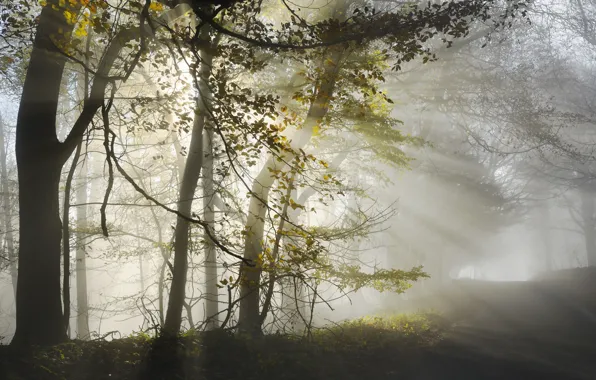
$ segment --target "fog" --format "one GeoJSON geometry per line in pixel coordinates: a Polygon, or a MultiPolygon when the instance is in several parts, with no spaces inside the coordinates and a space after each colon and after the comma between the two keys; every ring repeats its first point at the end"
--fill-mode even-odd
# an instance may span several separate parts
{"type": "MultiPolygon", "coordinates": [[[[283,258],[302,286],[279,280],[273,283],[272,310],[263,323],[265,332],[288,331],[301,334],[303,329],[370,315],[411,311],[408,302],[437,295],[461,280],[508,282],[530,281],[548,272],[596,265],[596,196],[594,156],[595,44],[582,26],[578,8],[541,0],[528,11],[531,23],[520,21],[485,38],[481,23],[449,49],[437,37],[425,43],[437,56],[437,62],[416,59],[403,63],[399,70],[389,70],[392,57],[378,65],[385,79],[374,83],[376,90],[369,94],[340,75],[336,85],[341,91],[322,125],[309,126],[307,94],[317,92],[312,76],[319,75],[318,57],[304,56],[283,62],[276,56],[263,51],[265,69],[245,68],[231,58],[214,58],[214,70],[227,67],[229,83],[254,89],[255,94],[280,96],[272,111],[259,103],[214,107],[222,122],[211,133],[213,167],[207,176],[203,167],[191,210],[198,219],[209,208],[213,214],[209,229],[230,252],[216,248],[217,295],[209,294],[206,255],[208,241],[200,224],[190,226],[189,263],[182,329],[207,329],[209,299],[217,298],[219,313],[214,319],[238,323],[239,287],[230,287],[239,277],[240,261],[228,253],[245,253],[253,198],[266,187],[267,211],[263,211],[260,260],[278,250],[271,262],[283,258]],[[267,138],[255,131],[275,124],[280,131],[272,141],[284,141],[299,154],[280,153],[262,142],[267,138]],[[374,278],[385,270],[410,271],[418,266],[427,276],[412,279],[400,273],[374,278]],[[316,258],[307,264],[291,258],[295,248],[316,258]],[[287,161],[296,160],[297,172],[275,161],[278,153],[287,161]],[[271,185],[255,185],[261,173],[272,173],[271,185]],[[356,115],[360,103],[369,105],[366,117],[356,115]],[[231,121],[224,118],[244,106],[245,112],[231,121]],[[206,191],[204,179],[211,181],[213,193],[206,191]],[[350,264],[359,268],[357,275],[348,271],[350,264]]],[[[172,263],[176,216],[165,208],[176,206],[193,133],[194,95],[190,65],[175,52],[163,58],[163,68],[145,66],[116,88],[110,128],[115,132],[114,153],[125,172],[145,191],[142,195],[121,172],[107,163],[101,127],[91,130],[85,140],[70,196],[71,267],[82,260],[73,252],[83,249],[84,270],[72,269],[70,338],[78,337],[79,310],[76,278],[85,272],[90,337],[118,338],[137,332],[155,333],[162,326],[172,277],[167,263],[172,263]],[[101,224],[102,203],[106,222],[101,224]]],[[[6,191],[12,194],[2,202],[12,236],[2,227],[2,257],[8,257],[8,239],[18,239],[18,199],[14,143],[18,97],[5,88],[0,110],[5,138],[6,191]]],[[[64,140],[79,112],[81,69],[71,62],[63,85],[57,133],[64,140]]],[[[0,266],[0,338],[8,344],[15,330],[15,299],[9,259],[0,266]]],[[[373,48],[342,57],[346,71],[378,53],[373,48]]],[[[60,205],[72,157],[62,172],[60,205]]],[[[262,274],[263,290],[270,275],[262,274]]],[[[591,1],[586,12],[596,12],[591,1]]],[[[209,82],[222,73],[215,70],[209,82]]]]}

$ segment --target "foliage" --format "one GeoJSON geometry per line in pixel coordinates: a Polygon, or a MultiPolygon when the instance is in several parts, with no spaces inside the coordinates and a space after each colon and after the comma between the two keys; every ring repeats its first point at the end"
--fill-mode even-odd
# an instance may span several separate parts
{"type": "MultiPolygon", "coordinates": [[[[11,67],[26,67],[30,43],[24,33],[32,36],[38,24],[57,29],[48,36],[40,26],[34,47],[49,50],[60,63],[69,58],[68,70],[80,71],[85,80],[81,116],[69,121],[66,130],[76,121],[61,150],[66,157],[91,126],[104,130],[104,145],[109,172],[107,189],[102,206],[102,232],[106,236],[117,224],[107,224],[105,212],[114,182],[114,167],[143,196],[171,213],[172,186],[166,185],[157,190],[139,172],[169,171],[173,174],[152,178],[179,180],[171,162],[164,159],[165,141],[189,134],[195,117],[208,117],[220,146],[216,185],[233,189],[225,192],[229,199],[245,191],[255,198],[247,179],[265,156],[282,165],[267,167],[275,184],[272,197],[262,202],[269,215],[258,218],[266,225],[263,248],[256,257],[243,258],[261,269],[273,280],[278,272],[308,280],[334,282],[341,288],[373,287],[380,290],[404,291],[409,281],[425,276],[419,267],[409,271],[381,270],[366,274],[331,247],[337,240],[345,243],[367,234],[387,216],[382,212],[368,216],[363,212],[340,228],[312,228],[288,217],[288,211],[306,210],[305,204],[292,196],[290,191],[315,188],[324,204],[350,192],[356,200],[364,191],[354,188],[347,190],[338,174],[330,171],[328,160],[292,145],[289,131],[301,131],[309,117],[317,120],[310,133],[321,145],[347,131],[357,141],[362,157],[402,169],[411,162],[402,147],[423,145],[423,140],[398,131],[399,120],[391,116],[394,102],[383,88],[384,73],[419,58],[425,63],[436,60],[430,42],[437,37],[450,46],[455,38],[466,36],[473,20],[484,22],[498,29],[506,26],[519,8],[525,14],[525,1],[508,1],[504,13],[495,21],[489,13],[496,1],[447,2],[384,12],[346,3],[308,23],[290,9],[281,24],[264,14],[279,5],[254,1],[231,2],[216,9],[207,4],[145,1],[129,1],[119,4],[103,0],[45,0],[37,4],[23,1],[15,5],[3,0],[1,32],[4,42],[10,47],[0,71],[8,77],[11,67]],[[128,148],[139,132],[152,132],[154,149],[151,161],[128,148]],[[253,83],[274,85],[287,79],[282,75],[270,75],[281,67],[301,78],[303,83],[289,91],[275,91],[253,83]],[[199,78],[205,52],[215,57],[207,75],[199,78]],[[284,230],[275,219],[295,224],[287,241],[279,243],[284,230]],[[134,87],[154,77],[154,97],[134,87]],[[207,91],[213,95],[208,107],[195,107],[207,91]],[[168,17],[181,9],[185,12],[172,22],[168,17]],[[101,107],[102,120],[95,119],[101,107]],[[165,133],[167,138],[156,143],[165,133]]],[[[250,231],[238,229],[239,222],[221,218],[214,229],[193,214],[194,222],[212,236],[219,249],[233,257],[250,231]]],[[[160,236],[148,240],[163,261],[160,288],[169,255],[157,213],[150,209],[160,236]]],[[[23,154],[45,163],[39,149],[25,149],[23,154]]],[[[67,78],[60,64],[48,82],[67,78]]],[[[47,104],[56,105],[61,101],[57,91],[51,90],[47,104]]],[[[33,131],[27,122],[18,124],[19,136],[33,131]]],[[[40,65],[52,63],[44,53],[37,56],[40,65]]],[[[47,122],[47,136],[53,139],[55,126],[47,122]]],[[[53,107],[48,107],[45,120],[54,120],[53,107]]],[[[185,149],[175,147],[179,166],[185,149]]],[[[32,73],[29,88],[39,73],[32,73]]],[[[32,258],[41,253],[31,248],[32,258]]],[[[246,205],[238,200],[238,210],[246,205]]],[[[48,216],[56,210],[45,210],[48,216]]],[[[53,166],[59,169],[64,161],[53,166]]],[[[33,278],[22,274],[21,279],[33,278]]]]}
{"type": "Polygon", "coordinates": [[[391,370],[397,374],[405,370],[406,360],[417,350],[435,345],[448,327],[438,316],[418,314],[409,316],[401,315],[385,318],[373,317],[347,322],[328,328],[317,330],[311,341],[278,334],[270,335],[256,340],[238,337],[220,330],[206,333],[189,333],[169,343],[168,349],[179,357],[178,367],[172,367],[173,363],[162,362],[160,367],[147,361],[157,340],[142,334],[110,341],[99,340],[90,342],[76,341],[48,348],[38,349],[29,357],[14,361],[9,350],[0,359],[3,378],[17,380],[34,377],[41,380],[67,379],[71,380],[112,378],[120,380],[141,378],[162,379],[182,378],[209,379],[299,379],[303,378],[358,379],[367,372],[382,374],[391,370]],[[371,367],[372,361],[381,365],[380,369],[371,367]],[[147,366],[154,368],[154,372],[146,372],[147,366]],[[234,365],[230,365],[230,358],[234,358],[234,365]],[[393,360],[385,360],[393,355],[393,360]]]}
{"type": "Polygon", "coordinates": [[[386,316],[368,316],[339,323],[327,329],[317,330],[313,335],[313,339],[320,344],[329,344],[340,350],[349,347],[358,347],[374,349],[390,344],[411,342],[412,346],[425,345],[433,345],[440,339],[442,334],[448,326],[448,322],[438,314],[399,314],[386,316]]]}

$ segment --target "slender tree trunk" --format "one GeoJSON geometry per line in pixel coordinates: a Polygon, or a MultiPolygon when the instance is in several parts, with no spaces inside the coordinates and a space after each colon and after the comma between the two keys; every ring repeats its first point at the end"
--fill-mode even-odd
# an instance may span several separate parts
{"type": "MultiPolygon", "coordinates": [[[[158,282],[158,310],[160,325],[160,327],[163,327],[165,320],[164,295],[165,287],[165,278],[166,268],[170,259],[171,251],[169,248],[167,252],[163,246],[163,239],[161,225],[153,209],[151,209],[153,218],[158,231],[158,239],[160,243],[160,251],[162,255],[162,265],[160,266],[158,282]]],[[[175,147],[177,158],[176,172],[178,181],[181,182],[184,174],[184,163],[185,165],[184,156],[181,154],[182,150],[181,145],[176,131],[173,131],[170,136],[175,147]]],[[[173,119],[173,114],[169,113],[165,118],[171,126],[173,119]]]]}
{"type": "Polygon", "coordinates": [[[167,265],[167,260],[168,259],[164,258],[160,267],[158,282],[158,310],[160,325],[163,328],[165,321],[164,295],[165,289],[165,273],[167,265]]]}
{"type": "Polygon", "coordinates": [[[279,261],[278,259],[281,251],[283,250],[282,246],[284,238],[288,230],[286,221],[290,220],[289,218],[288,207],[290,203],[290,199],[296,199],[295,180],[295,172],[293,172],[292,176],[287,186],[285,198],[287,198],[286,202],[284,203],[279,224],[275,236],[274,244],[271,250],[271,258],[269,263],[267,288],[260,317],[260,326],[261,328],[266,319],[267,315],[270,310],[277,280],[278,271],[276,267],[279,261]]]}
{"type": "Polygon", "coordinates": [[[165,280],[165,272],[169,262],[170,256],[171,251],[164,246],[162,229],[160,221],[156,214],[154,209],[151,206],[150,211],[156,227],[157,229],[159,248],[162,258],[162,264],[160,267],[158,283],[158,311],[159,317],[160,327],[163,327],[165,320],[164,300],[165,280]]]}
{"type": "MultiPolygon", "coordinates": [[[[180,329],[182,320],[182,310],[185,298],[185,292],[188,264],[189,222],[182,217],[178,217],[175,229],[174,256],[174,268],[171,286],[169,295],[168,304],[164,326],[164,334],[169,335],[177,335],[180,329]]],[[[204,123],[204,115],[196,115],[188,154],[179,194],[177,205],[177,211],[183,215],[190,218],[193,200],[201,168],[202,160],[202,135],[204,123]]]]}
{"type": "MultiPolygon", "coordinates": [[[[207,114],[207,104],[210,99],[208,86],[207,82],[210,74],[212,55],[203,49],[200,53],[201,61],[198,75],[199,81],[197,108],[191,135],[191,140],[178,196],[177,211],[187,217],[191,217],[192,205],[202,165],[203,155],[203,131],[207,114]]],[[[182,320],[182,311],[185,301],[185,291],[188,266],[189,222],[182,217],[178,217],[175,229],[174,256],[174,266],[172,280],[163,332],[164,336],[174,336],[179,333],[182,320]]],[[[201,36],[204,41],[209,38],[209,28],[203,28],[201,36]]]]}
{"type": "MultiPolygon", "coordinates": [[[[280,161],[272,156],[268,159],[263,168],[255,179],[251,191],[251,196],[245,230],[246,235],[245,242],[244,257],[252,266],[243,263],[241,267],[240,296],[239,332],[255,336],[261,334],[260,319],[260,286],[261,269],[258,258],[262,251],[262,243],[264,232],[264,227],[269,193],[275,179],[271,174],[271,170],[280,170],[285,166],[285,162],[290,162],[292,158],[290,154],[285,154],[280,161]]],[[[314,127],[318,125],[327,113],[339,70],[343,47],[339,46],[332,48],[328,59],[324,60],[323,71],[319,80],[316,97],[312,102],[303,126],[296,134],[291,143],[292,148],[296,151],[303,148],[311,139],[314,127]]]]}
{"type": "Polygon", "coordinates": [[[77,147],[68,174],[65,185],[64,195],[63,210],[62,246],[63,250],[63,284],[62,288],[63,296],[63,304],[64,310],[63,317],[63,321],[66,331],[70,332],[69,324],[70,320],[71,305],[70,294],[70,266],[71,262],[70,239],[70,225],[69,221],[70,217],[70,199],[73,179],[81,152],[82,142],[77,147]]]}
{"type": "MultiPolygon", "coordinates": [[[[218,312],[218,292],[219,290],[217,286],[218,274],[215,245],[207,233],[204,233],[205,249],[205,276],[206,296],[205,305],[206,329],[211,330],[218,328],[219,322],[217,318],[218,312]]],[[[208,225],[213,234],[215,218],[214,209],[214,195],[215,197],[213,178],[214,163],[213,150],[213,140],[214,136],[212,123],[207,123],[204,133],[203,142],[203,150],[204,154],[203,161],[203,177],[202,181],[203,191],[203,201],[204,205],[203,212],[203,219],[208,225]]]]}
{"type": "Polygon", "coordinates": [[[16,300],[17,282],[17,260],[16,253],[14,249],[14,242],[12,220],[10,198],[10,190],[7,166],[7,153],[5,135],[5,125],[0,114],[0,158],[2,182],[2,198],[4,219],[3,221],[5,236],[5,244],[9,265],[14,297],[16,300]]]}
{"type": "Polygon", "coordinates": [[[77,223],[76,242],[76,262],[75,266],[76,278],[77,300],[77,338],[84,340],[90,338],[89,319],[89,308],[88,303],[86,257],[86,238],[88,226],[87,215],[87,204],[88,200],[87,189],[87,180],[88,176],[86,158],[82,163],[77,184],[77,189],[75,194],[77,206],[76,215],[77,223]]]}

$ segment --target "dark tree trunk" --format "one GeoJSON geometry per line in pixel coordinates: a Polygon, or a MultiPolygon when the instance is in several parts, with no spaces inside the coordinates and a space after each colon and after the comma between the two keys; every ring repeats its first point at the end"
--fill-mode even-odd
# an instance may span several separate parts
{"type": "Polygon", "coordinates": [[[62,164],[48,160],[44,162],[31,161],[24,164],[22,156],[19,165],[19,192],[20,230],[19,271],[17,283],[17,327],[12,344],[19,345],[41,344],[48,345],[62,342],[67,339],[65,326],[62,313],[60,288],[61,224],[59,212],[58,190],[62,164]]]}
{"type": "Polygon", "coordinates": [[[17,120],[16,137],[16,151],[19,185],[19,213],[20,217],[19,274],[17,282],[17,297],[16,330],[12,345],[53,344],[67,340],[62,314],[60,295],[61,226],[58,194],[61,171],[65,158],[56,134],[56,115],[61,81],[65,63],[63,56],[56,52],[55,44],[50,39],[50,35],[58,35],[58,29],[67,32],[73,28],[65,22],[62,13],[47,6],[42,10],[25,81],[17,120]]]}
{"type": "MultiPolygon", "coordinates": [[[[17,289],[17,328],[11,344],[20,346],[57,344],[66,340],[60,297],[61,222],[58,197],[60,176],[62,167],[81,139],[103,101],[108,81],[106,77],[125,44],[140,35],[140,29],[124,29],[107,49],[98,67],[89,95],[84,104],[83,110],[63,143],[59,142],[56,133],[56,119],[61,83],[66,59],[57,46],[68,40],[74,26],[65,21],[64,8],[58,0],[49,0],[40,15],[23,89],[17,120],[16,135],[16,153],[19,183],[20,243],[17,289]]],[[[183,5],[163,14],[156,24],[171,22],[188,10],[188,5],[183,5]]],[[[81,5],[76,2],[65,2],[71,12],[77,13],[81,5]]],[[[150,27],[144,24],[145,31],[150,27]]]]}

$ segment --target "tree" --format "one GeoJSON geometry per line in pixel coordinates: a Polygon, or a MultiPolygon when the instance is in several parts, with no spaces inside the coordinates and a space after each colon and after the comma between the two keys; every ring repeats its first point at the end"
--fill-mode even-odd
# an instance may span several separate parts
{"type": "Polygon", "coordinates": [[[192,129],[192,134],[180,187],[177,208],[178,213],[182,214],[186,219],[179,215],[177,219],[174,241],[174,263],[172,283],[163,333],[167,335],[174,336],[178,334],[181,326],[182,309],[184,302],[188,264],[189,220],[191,216],[192,204],[199,178],[200,171],[203,166],[203,136],[206,122],[208,123],[210,104],[212,96],[209,87],[209,79],[213,58],[212,54],[209,50],[214,48],[210,43],[210,28],[203,28],[199,37],[207,47],[199,52],[200,60],[194,64],[200,67],[197,73],[193,73],[198,92],[196,104],[195,117],[192,129]]]}
{"type": "MultiPolygon", "coordinates": [[[[16,151],[19,182],[20,239],[19,270],[17,293],[17,329],[13,341],[13,345],[52,344],[66,340],[60,297],[60,255],[61,227],[58,188],[62,168],[80,141],[100,108],[107,138],[109,135],[109,113],[114,97],[106,97],[106,89],[115,90],[116,83],[129,77],[148,47],[148,40],[159,29],[171,29],[174,21],[191,8],[187,3],[169,2],[175,7],[156,16],[162,10],[149,0],[143,4],[132,2],[121,11],[133,16],[123,19],[131,22],[112,33],[112,25],[108,22],[111,10],[106,2],[68,1],[48,0],[43,6],[39,18],[31,17],[36,7],[30,7],[19,13],[28,22],[36,27],[17,119],[16,151]],[[64,141],[59,141],[56,132],[56,120],[61,85],[67,57],[82,65],[93,78],[89,93],[85,97],[83,109],[64,141]],[[92,24],[98,34],[104,34],[109,41],[95,69],[90,68],[74,42],[84,22],[92,24]],[[117,62],[125,61],[123,52],[132,52],[131,61],[122,63],[119,75],[113,75],[117,62]]],[[[414,9],[409,13],[385,13],[379,16],[369,11],[360,13],[339,24],[334,21],[324,22],[313,29],[305,27],[314,37],[312,43],[301,41],[300,35],[287,28],[278,33],[280,42],[273,42],[263,24],[255,23],[256,32],[246,35],[226,28],[197,4],[192,3],[195,14],[216,31],[257,46],[274,49],[302,49],[336,45],[340,43],[361,43],[384,37],[398,57],[394,68],[399,69],[401,63],[427,51],[418,41],[424,42],[438,33],[448,33],[454,38],[464,35],[471,19],[486,20],[493,1],[454,2],[414,9]],[[326,34],[331,26],[336,37],[330,38],[326,34]]],[[[524,3],[512,0],[505,9],[504,16],[506,21],[524,3]]],[[[178,325],[178,304],[172,306],[171,331],[178,325]]],[[[181,195],[181,202],[185,202],[187,193],[197,185],[190,180],[181,195]]],[[[184,274],[186,258],[177,258],[178,272],[184,274]]],[[[185,286],[184,277],[178,276],[174,287],[179,290],[185,286]]],[[[501,27],[506,22],[501,19],[495,23],[501,27]]],[[[176,216],[183,217],[187,214],[179,212],[176,216]]]]}
{"type": "MultiPolygon", "coordinates": [[[[81,10],[81,3],[74,4],[51,0],[44,6],[40,15],[23,88],[17,121],[16,151],[19,183],[19,229],[20,233],[19,272],[17,291],[17,327],[12,344],[19,346],[55,344],[66,340],[60,296],[60,244],[62,232],[58,196],[58,189],[62,167],[81,140],[82,136],[94,117],[97,110],[103,106],[105,90],[108,84],[110,70],[126,42],[125,38],[131,39],[136,37],[138,32],[125,30],[108,48],[95,75],[92,86],[81,113],[64,142],[60,142],[56,135],[56,118],[61,82],[67,58],[62,49],[67,46],[75,25],[69,18],[81,10]]],[[[143,33],[147,26],[142,24],[143,33]]]]}

